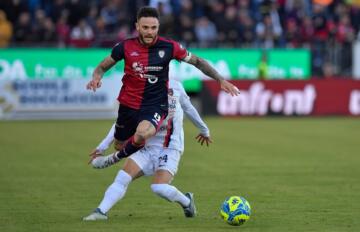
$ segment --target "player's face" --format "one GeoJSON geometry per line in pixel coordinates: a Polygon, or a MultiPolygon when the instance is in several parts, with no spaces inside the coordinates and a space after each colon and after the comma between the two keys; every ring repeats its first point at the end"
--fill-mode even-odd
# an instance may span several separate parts
{"type": "Polygon", "coordinates": [[[158,34],[159,26],[159,22],[157,18],[153,17],[141,17],[136,24],[136,28],[139,34],[139,37],[142,43],[146,45],[149,45],[153,43],[156,38],[158,34]]]}

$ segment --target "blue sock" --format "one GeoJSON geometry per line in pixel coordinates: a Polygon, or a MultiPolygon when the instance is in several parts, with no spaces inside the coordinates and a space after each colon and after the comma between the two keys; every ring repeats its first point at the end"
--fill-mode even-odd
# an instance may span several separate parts
{"type": "Polygon", "coordinates": [[[103,215],[107,215],[101,211],[100,208],[96,208],[95,211],[95,212],[99,213],[103,215]]]}

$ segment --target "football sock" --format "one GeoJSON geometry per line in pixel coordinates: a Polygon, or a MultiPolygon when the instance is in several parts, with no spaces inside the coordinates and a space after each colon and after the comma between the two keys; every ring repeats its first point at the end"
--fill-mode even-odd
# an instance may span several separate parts
{"type": "Polygon", "coordinates": [[[128,186],[132,179],[131,176],[124,171],[120,170],[117,175],[113,183],[109,186],[104,195],[104,197],[102,201],[98,207],[101,211],[101,212],[106,213],[121,199],[122,199],[126,192],[128,186]]]}
{"type": "Polygon", "coordinates": [[[152,191],[161,197],[171,202],[177,202],[183,206],[184,207],[185,207],[189,206],[190,202],[190,199],[188,198],[181,192],[175,187],[171,185],[167,184],[152,184],[151,187],[152,191]]]}
{"type": "Polygon", "coordinates": [[[134,137],[132,136],[126,143],[122,149],[116,154],[116,156],[119,160],[123,158],[127,157],[136,152],[145,146],[143,145],[145,144],[140,144],[140,145],[135,143],[134,141],[134,137]]]}

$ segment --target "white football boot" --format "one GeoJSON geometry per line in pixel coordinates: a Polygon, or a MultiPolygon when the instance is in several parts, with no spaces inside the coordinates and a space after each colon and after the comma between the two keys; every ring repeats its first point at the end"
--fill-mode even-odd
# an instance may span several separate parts
{"type": "Polygon", "coordinates": [[[103,220],[107,220],[108,218],[108,216],[106,214],[102,213],[100,209],[98,207],[96,210],[89,215],[83,218],[83,221],[92,221],[103,220]]]}
{"type": "Polygon", "coordinates": [[[94,158],[91,162],[93,168],[100,169],[106,168],[113,165],[114,164],[118,162],[119,162],[120,159],[116,156],[117,152],[114,153],[106,156],[98,156],[94,158]]]}

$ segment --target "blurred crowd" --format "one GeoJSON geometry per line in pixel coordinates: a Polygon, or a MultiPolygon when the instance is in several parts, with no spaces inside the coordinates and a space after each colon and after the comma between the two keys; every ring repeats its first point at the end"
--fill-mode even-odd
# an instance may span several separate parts
{"type": "Polygon", "coordinates": [[[352,44],[356,39],[360,39],[360,0],[188,0],[18,0],[0,0],[0,47],[42,46],[71,47],[111,47],[117,42],[136,34],[134,24],[136,20],[136,12],[139,7],[146,5],[157,7],[160,13],[160,34],[179,41],[188,47],[219,47],[260,48],[264,49],[275,48],[308,48],[312,50],[313,58],[313,73],[321,75],[330,75],[338,73],[351,74],[351,50],[352,44]],[[337,62],[337,66],[331,65],[337,62]]]}

